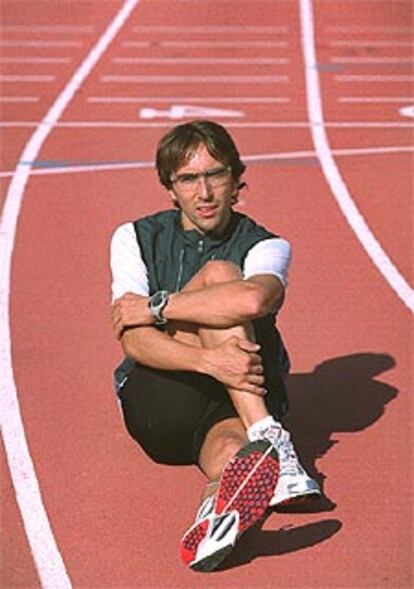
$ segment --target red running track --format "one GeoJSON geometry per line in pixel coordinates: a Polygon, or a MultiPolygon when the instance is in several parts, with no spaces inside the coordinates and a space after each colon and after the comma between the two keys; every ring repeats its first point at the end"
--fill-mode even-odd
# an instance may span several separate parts
{"type": "Polygon", "coordinates": [[[412,119],[399,111],[412,105],[411,3],[403,0],[238,1],[151,0],[138,2],[49,130],[30,163],[15,168],[39,124],[124,5],[120,2],[31,2],[5,0],[4,5],[1,67],[3,124],[2,199],[2,274],[11,261],[10,296],[2,290],[2,356],[3,432],[29,531],[26,535],[2,446],[2,587],[184,588],[188,587],[403,588],[412,587],[412,315],[407,302],[371,260],[338,207],[320,162],[332,149],[340,177],[412,297],[412,119]],[[108,242],[115,225],[169,205],[151,167],[156,140],[175,120],[170,119],[173,105],[220,109],[214,118],[228,126],[248,163],[248,185],[241,209],[293,242],[294,258],[287,303],[279,320],[294,362],[289,384],[292,408],[288,420],[307,468],[322,482],[327,499],[311,513],[271,513],[262,526],[244,535],[224,570],[205,576],[184,569],[178,558],[178,540],[194,516],[202,480],[195,468],[173,468],[152,464],[125,434],[113,394],[110,374],[121,353],[112,336],[109,319],[108,242]],[[301,33],[309,6],[313,8],[317,67],[327,140],[317,158],[307,104],[309,93],[301,33]],[[27,463],[21,461],[21,440],[14,429],[13,383],[16,388],[24,429],[43,501],[36,499],[27,463]],[[29,171],[15,234],[9,221],[19,185],[24,170],[29,171]],[[51,535],[43,527],[42,506],[51,526],[51,535]],[[141,109],[149,109],[150,118],[143,118],[141,109]]]}

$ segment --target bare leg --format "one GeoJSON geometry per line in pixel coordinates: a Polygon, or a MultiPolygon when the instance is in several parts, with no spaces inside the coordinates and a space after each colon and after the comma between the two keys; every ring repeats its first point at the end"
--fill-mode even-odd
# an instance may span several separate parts
{"type": "MultiPolygon", "coordinates": [[[[194,342],[195,337],[198,341],[198,345],[208,348],[215,347],[233,335],[255,341],[254,331],[252,325],[247,323],[224,329],[219,329],[204,327],[195,330],[194,326],[180,325],[173,336],[183,341],[194,342]]],[[[240,280],[242,276],[239,268],[230,262],[222,261],[214,261],[206,264],[186,286],[184,290],[196,290],[214,284],[236,280],[240,280]]],[[[237,411],[246,429],[252,424],[269,415],[264,400],[260,396],[234,389],[228,388],[228,392],[237,411]]]]}
{"type": "MultiPolygon", "coordinates": [[[[215,425],[206,436],[200,454],[199,464],[209,481],[204,493],[204,498],[215,492],[214,482],[219,480],[223,467],[236,452],[248,442],[246,430],[252,424],[269,415],[262,397],[250,393],[228,388],[229,395],[240,418],[228,419],[215,425]]],[[[233,335],[246,339],[255,340],[252,325],[248,323],[225,329],[217,329],[176,323],[173,327],[172,336],[180,340],[193,345],[208,347],[215,347],[233,335]]],[[[241,279],[240,269],[232,263],[222,261],[208,263],[186,286],[184,290],[196,290],[217,283],[241,279]]]]}
{"type": "Polygon", "coordinates": [[[224,466],[233,455],[248,442],[246,431],[240,419],[236,418],[230,418],[218,423],[210,429],[206,437],[202,446],[199,459],[199,465],[209,480],[203,493],[202,499],[212,494],[217,490],[217,486],[224,466]]]}

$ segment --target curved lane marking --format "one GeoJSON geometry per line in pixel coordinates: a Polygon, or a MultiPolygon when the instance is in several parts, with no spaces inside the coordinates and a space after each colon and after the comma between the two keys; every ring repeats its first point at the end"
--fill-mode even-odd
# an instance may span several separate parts
{"type": "MultiPolygon", "coordinates": [[[[93,162],[67,162],[51,161],[45,162],[35,161],[31,162],[32,169],[31,176],[55,175],[66,174],[93,173],[105,171],[154,168],[156,163],[152,160],[144,161],[135,161],[93,162]]],[[[243,162],[247,162],[261,164],[280,160],[295,161],[303,159],[306,160],[316,157],[316,152],[313,150],[309,151],[285,152],[264,153],[260,154],[242,155],[243,162]]],[[[406,146],[388,146],[360,148],[341,148],[335,149],[331,152],[337,157],[366,155],[411,153],[414,152],[414,145],[406,146]]],[[[0,173],[0,179],[14,176],[14,171],[4,171],[0,173]]]]}
{"type": "Polygon", "coordinates": [[[11,476],[24,525],[42,587],[53,589],[66,589],[72,587],[66,568],[56,542],[43,504],[39,485],[30,454],[20,411],[13,371],[12,360],[9,312],[11,265],[18,217],[21,209],[25,189],[31,170],[31,162],[35,161],[47,137],[78,90],[129,17],[139,0],[126,0],[103,34],[61,92],[46,115],[25,146],[20,161],[29,163],[18,163],[7,193],[0,228],[0,327],[0,385],[1,389],[0,402],[0,422],[11,476]]]}
{"type": "Polygon", "coordinates": [[[380,244],[356,206],[348,189],[336,165],[325,129],[319,79],[316,56],[314,26],[314,16],[312,0],[300,0],[300,9],[302,44],[305,68],[307,107],[309,119],[311,123],[311,133],[317,156],[326,180],[336,201],[355,234],[374,264],[407,307],[414,312],[414,291],[403,277],[380,244]]]}

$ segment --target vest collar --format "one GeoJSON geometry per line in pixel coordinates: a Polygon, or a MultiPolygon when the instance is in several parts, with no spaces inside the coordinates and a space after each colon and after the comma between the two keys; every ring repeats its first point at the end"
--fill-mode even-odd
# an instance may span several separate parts
{"type": "Polygon", "coordinates": [[[234,232],[240,220],[240,216],[232,211],[229,222],[223,233],[218,236],[209,233],[205,234],[201,233],[195,229],[188,230],[184,230],[182,224],[180,211],[176,211],[176,215],[174,221],[177,229],[184,239],[186,243],[195,245],[202,241],[206,244],[218,245],[228,240],[234,232]]]}

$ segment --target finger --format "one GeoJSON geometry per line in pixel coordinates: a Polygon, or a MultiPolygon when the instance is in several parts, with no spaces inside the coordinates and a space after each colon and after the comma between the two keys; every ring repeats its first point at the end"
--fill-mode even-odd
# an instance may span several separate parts
{"type": "Polygon", "coordinates": [[[246,379],[249,384],[257,385],[261,385],[260,386],[264,384],[264,379],[263,375],[253,374],[249,374],[246,379]]]}
{"type": "Polygon", "coordinates": [[[240,392],[248,394],[252,394],[258,396],[263,397],[267,394],[267,390],[262,387],[246,384],[240,392]]]}
{"type": "Polygon", "coordinates": [[[255,342],[246,339],[238,338],[238,342],[237,343],[240,348],[245,351],[250,352],[256,352],[260,349],[260,345],[255,342]]]}
{"type": "Polygon", "coordinates": [[[262,359],[260,355],[253,353],[252,352],[249,356],[249,361],[250,365],[261,365],[262,363],[262,359]]]}
{"type": "Polygon", "coordinates": [[[256,364],[250,367],[250,374],[260,374],[260,375],[264,373],[264,369],[262,364],[256,364]]]}

